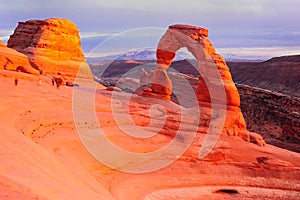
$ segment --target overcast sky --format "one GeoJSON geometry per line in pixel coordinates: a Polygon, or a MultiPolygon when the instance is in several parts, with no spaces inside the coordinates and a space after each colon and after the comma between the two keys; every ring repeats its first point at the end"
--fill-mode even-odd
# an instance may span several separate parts
{"type": "Polygon", "coordinates": [[[29,19],[43,19],[53,17],[60,17],[69,19],[75,23],[80,30],[82,37],[87,38],[93,36],[98,36],[104,38],[110,35],[133,28],[152,27],[157,27],[166,28],[169,24],[182,23],[191,24],[208,28],[210,32],[209,38],[218,50],[234,54],[245,53],[249,55],[257,50],[261,55],[265,53],[274,55],[281,54],[285,54],[285,52],[300,54],[300,27],[299,23],[300,15],[300,0],[208,0],[206,1],[200,0],[90,0],[79,1],[73,0],[53,0],[49,1],[37,0],[0,0],[0,39],[5,40],[7,37],[16,26],[18,21],[25,21],[29,19]]]}

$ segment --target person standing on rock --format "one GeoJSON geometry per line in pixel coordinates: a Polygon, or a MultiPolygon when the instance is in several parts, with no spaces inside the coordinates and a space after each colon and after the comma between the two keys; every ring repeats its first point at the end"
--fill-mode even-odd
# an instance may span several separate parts
{"type": "Polygon", "coordinates": [[[58,89],[63,83],[63,80],[60,78],[58,78],[54,77],[54,81],[58,89]]]}
{"type": "Polygon", "coordinates": [[[15,86],[19,85],[18,84],[18,79],[16,78],[15,77],[14,82],[15,86]]]}

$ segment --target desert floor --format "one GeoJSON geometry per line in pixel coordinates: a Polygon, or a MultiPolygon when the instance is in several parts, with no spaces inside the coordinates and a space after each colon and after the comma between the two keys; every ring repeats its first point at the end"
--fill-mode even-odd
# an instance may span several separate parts
{"type": "MultiPolygon", "coordinates": [[[[122,148],[128,151],[143,153],[153,151],[169,143],[173,138],[164,134],[160,134],[148,139],[137,139],[123,134],[114,120],[111,107],[112,95],[116,93],[115,97],[121,106],[129,93],[107,91],[104,87],[99,86],[96,91],[95,100],[95,109],[99,124],[92,124],[88,121],[75,121],[73,115],[73,87],[62,86],[58,89],[53,86],[49,77],[0,70],[0,195],[0,199],[49,199],[53,200],[70,199],[148,199],[248,199],[296,199],[300,197],[300,154],[292,152],[269,145],[262,147],[243,141],[238,137],[221,136],[212,152],[202,159],[197,158],[197,144],[193,145],[186,153],[169,166],[153,172],[138,174],[122,172],[106,166],[93,157],[82,144],[77,129],[81,127],[92,131],[99,125],[110,140],[122,148]],[[14,84],[14,78],[18,78],[18,86],[14,84]]],[[[144,126],[150,122],[148,110],[151,103],[159,103],[160,100],[150,100],[134,96],[130,106],[132,117],[136,124],[144,126]]],[[[166,105],[173,116],[174,127],[178,122],[177,114],[179,107],[171,103],[166,105]]],[[[198,133],[198,141],[204,138],[205,134],[198,133]]],[[[128,112],[124,109],[118,109],[116,113],[128,112]]],[[[134,131],[135,127],[129,124],[129,128],[134,131]]],[[[148,131],[155,130],[151,126],[148,131]]],[[[87,89],[86,92],[94,92],[87,89]]]]}

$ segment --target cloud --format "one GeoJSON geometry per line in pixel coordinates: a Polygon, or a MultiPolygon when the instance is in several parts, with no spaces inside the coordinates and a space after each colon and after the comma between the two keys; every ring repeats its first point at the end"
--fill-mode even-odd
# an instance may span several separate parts
{"type": "Polygon", "coordinates": [[[90,0],[88,4],[96,8],[105,8],[122,9],[127,8],[133,10],[139,10],[157,12],[162,12],[160,11],[167,12],[175,12],[187,10],[189,11],[193,10],[194,11],[205,11],[205,13],[210,12],[213,10],[235,10],[240,12],[261,10],[262,4],[263,4],[261,0],[244,0],[242,3],[238,0],[229,0],[225,1],[219,0],[209,0],[211,1],[203,0],[184,0],[186,1],[178,0],[167,0],[161,1],[155,0],[151,1],[131,0],[112,0],[108,2],[101,1],[95,0],[90,0]]]}
{"type": "Polygon", "coordinates": [[[290,47],[291,46],[285,47],[281,46],[279,47],[274,46],[276,47],[258,47],[238,48],[217,48],[217,52],[225,57],[229,55],[234,55],[235,58],[244,59],[266,59],[279,56],[288,55],[300,55],[300,46],[296,46],[290,47]]]}
{"type": "Polygon", "coordinates": [[[7,36],[11,35],[13,32],[13,30],[7,29],[0,29],[0,37],[7,36]]]}
{"type": "Polygon", "coordinates": [[[8,41],[10,35],[13,34],[13,30],[6,29],[2,29],[2,31],[0,28],[0,40],[4,41],[4,42],[8,41]]]}
{"type": "MultiPolygon", "coordinates": [[[[68,18],[78,26],[82,39],[89,39],[98,37],[102,40],[117,33],[133,28],[150,27],[160,27],[167,28],[168,24],[183,23],[191,24],[208,28],[210,32],[209,37],[217,47],[227,48],[248,47],[300,46],[300,28],[298,21],[300,17],[299,6],[300,8],[300,1],[294,0],[287,0],[283,1],[279,0],[209,0],[166,0],[162,1],[156,0],[149,1],[133,0],[112,0],[108,1],[90,0],[81,1],[77,0],[54,0],[50,1],[30,0],[0,0],[0,4],[5,6],[0,6],[1,29],[11,29],[15,28],[18,21],[25,21],[29,19],[42,19],[52,17],[68,18]]],[[[7,39],[7,35],[0,35],[3,39],[7,39]]],[[[91,46],[93,45],[89,40],[87,43],[91,46]]]]}
{"type": "Polygon", "coordinates": [[[97,37],[109,37],[114,35],[114,33],[108,33],[92,32],[80,32],[80,37],[83,39],[97,37]]]}
{"type": "Polygon", "coordinates": [[[151,25],[160,26],[164,24],[169,24],[173,22],[178,21],[209,25],[223,25],[230,23],[231,27],[237,23],[241,26],[248,26],[249,22],[264,23],[270,23],[269,17],[278,17],[285,18],[290,15],[300,16],[297,9],[300,5],[297,1],[287,0],[283,3],[277,0],[269,1],[271,0],[241,0],[209,0],[211,1],[203,0],[167,0],[161,1],[155,0],[151,1],[131,0],[112,0],[108,1],[90,0],[81,1],[61,0],[44,1],[36,0],[14,0],[8,1],[0,0],[0,4],[6,5],[0,8],[1,13],[5,13],[11,17],[22,16],[26,18],[35,17],[41,17],[59,16],[74,19],[83,27],[85,22],[91,27],[97,20],[102,21],[95,24],[119,24],[121,27],[127,24],[127,28],[132,28],[143,23],[147,26],[151,25]]]}
{"type": "MultiPolygon", "coordinates": [[[[106,52],[118,52],[123,51],[127,52],[133,49],[142,48],[155,48],[159,40],[162,36],[166,29],[154,27],[147,27],[143,28],[130,29],[122,32],[117,33],[107,36],[87,37],[81,38],[82,45],[85,52],[93,51],[93,54],[109,54],[106,52]]],[[[89,33],[85,35],[91,35],[89,33]]],[[[96,34],[91,34],[92,36],[96,34]]]]}

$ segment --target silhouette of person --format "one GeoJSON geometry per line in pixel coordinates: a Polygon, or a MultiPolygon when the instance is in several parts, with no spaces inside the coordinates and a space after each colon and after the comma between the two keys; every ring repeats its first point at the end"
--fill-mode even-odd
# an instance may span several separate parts
{"type": "Polygon", "coordinates": [[[14,82],[15,86],[19,85],[18,84],[18,79],[16,78],[15,77],[14,82]]]}

